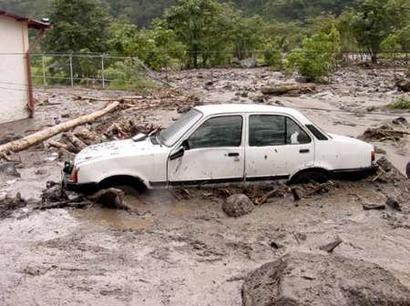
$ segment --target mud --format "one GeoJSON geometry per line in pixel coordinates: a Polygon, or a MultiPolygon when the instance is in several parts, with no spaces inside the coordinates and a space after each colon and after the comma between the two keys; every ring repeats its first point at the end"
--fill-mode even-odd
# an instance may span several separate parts
{"type": "MultiPolygon", "coordinates": [[[[110,305],[242,305],[241,290],[246,275],[267,262],[271,262],[290,252],[325,252],[318,249],[339,237],[342,241],[330,254],[376,264],[391,273],[403,286],[410,287],[410,196],[408,179],[384,179],[381,175],[357,182],[342,181],[325,193],[315,193],[295,202],[291,193],[279,194],[269,198],[247,215],[232,219],[222,211],[223,196],[204,188],[190,189],[187,196],[164,190],[148,192],[138,197],[128,195],[124,199],[134,213],[93,206],[86,209],[71,209],[33,210],[31,205],[14,210],[4,219],[0,220],[0,305],[66,304],[75,305],[93,304],[110,305]],[[401,211],[387,205],[384,210],[363,210],[363,204],[384,204],[389,197],[397,198],[401,211]]],[[[341,70],[330,79],[328,84],[318,86],[317,92],[294,96],[266,97],[259,91],[264,85],[297,82],[294,78],[262,68],[254,69],[221,69],[186,71],[168,75],[168,80],[178,88],[179,93],[170,92],[144,97],[144,110],[127,109],[111,115],[95,125],[105,129],[118,119],[130,118],[139,124],[150,123],[165,126],[179,116],[177,109],[187,104],[219,102],[249,103],[253,101],[299,108],[325,130],[357,137],[370,127],[378,127],[400,116],[410,121],[409,113],[386,110],[384,106],[403,93],[397,91],[394,80],[405,72],[389,70],[341,70]],[[165,100],[161,107],[158,101],[165,100]]],[[[38,106],[36,118],[1,126],[0,140],[19,137],[62,120],[98,109],[107,102],[90,99],[77,99],[78,95],[89,97],[119,99],[123,96],[134,96],[140,93],[59,88],[38,90],[36,94],[39,101],[49,101],[38,106]]],[[[21,177],[0,177],[0,198],[20,192],[24,199],[40,199],[46,181],[59,180],[63,162],[55,149],[40,145],[12,156],[21,177]]],[[[410,156],[408,134],[398,139],[373,142],[386,152],[388,159],[403,172],[410,156]]]]}

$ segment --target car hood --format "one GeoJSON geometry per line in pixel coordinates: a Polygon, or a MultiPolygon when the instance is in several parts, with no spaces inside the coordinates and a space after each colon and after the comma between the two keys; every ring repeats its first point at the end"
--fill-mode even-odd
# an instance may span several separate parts
{"type": "Polygon", "coordinates": [[[129,156],[133,156],[150,155],[155,153],[163,147],[158,144],[154,145],[149,138],[139,141],[135,141],[131,139],[114,141],[97,144],[89,146],[84,149],[76,155],[74,163],[76,166],[86,162],[104,159],[108,159],[129,156]]]}

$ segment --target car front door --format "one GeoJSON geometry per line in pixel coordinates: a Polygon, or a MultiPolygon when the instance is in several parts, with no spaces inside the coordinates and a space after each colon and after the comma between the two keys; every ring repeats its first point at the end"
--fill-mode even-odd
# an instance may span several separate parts
{"type": "Polygon", "coordinates": [[[245,173],[247,180],[251,180],[275,178],[286,178],[294,172],[313,165],[314,159],[314,142],[304,129],[293,119],[289,117],[281,115],[264,115],[255,114],[248,117],[248,139],[246,147],[246,154],[245,173]]]}
{"type": "MultiPolygon", "coordinates": [[[[183,142],[183,149],[177,158],[172,157],[174,152],[171,153],[168,163],[168,179],[170,184],[191,183],[195,184],[205,182],[215,183],[219,182],[243,180],[244,173],[243,118],[241,115],[230,115],[213,117],[206,120],[183,142]]],[[[181,149],[176,148],[177,151],[181,149]]]]}

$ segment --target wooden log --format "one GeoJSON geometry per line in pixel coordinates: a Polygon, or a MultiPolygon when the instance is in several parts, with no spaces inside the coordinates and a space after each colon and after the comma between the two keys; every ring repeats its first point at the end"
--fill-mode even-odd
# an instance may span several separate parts
{"type": "Polygon", "coordinates": [[[383,210],[385,209],[385,205],[383,204],[363,204],[362,206],[364,210],[383,210]]]}
{"type": "Polygon", "coordinates": [[[53,140],[49,140],[51,141],[48,141],[48,145],[52,147],[60,149],[64,149],[68,151],[71,151],[69,147],[69,145],[59,142],[53,140]]]}
{"type": "Polygon", "coordinates": [[[63,137],[67,138],[75,147],[78,152],[88,146],[81,140],[72,133],[68,132],[63,134],[63,137]]]}
{"type": "Polygon", "coordinates": [[[261,92],[266,95],[275,95],[277,96],[286,94],[291,92],[294,93],[305,93],[312,92],[316,90],[316,88],[314,84],[307,84],[303,85],[293,84],[284,84],[282,85],[267,86],[262,88],[261,87],[261,92]]]}
{"type": "Polygon", "coordinates": [[[79,125],[95,121],[97,119],[114,110],[119,106],[120,102],[113,102],[107,106],[103,109],[97,111],[57,125],[37,132],[21,139],[16,140],[2,145],[0,145],[0,157],[4,154],[8,154],[12,152],[18,152],[26,149],[32,146],[42,142],[57,134],[67,131],[79,125]]]}

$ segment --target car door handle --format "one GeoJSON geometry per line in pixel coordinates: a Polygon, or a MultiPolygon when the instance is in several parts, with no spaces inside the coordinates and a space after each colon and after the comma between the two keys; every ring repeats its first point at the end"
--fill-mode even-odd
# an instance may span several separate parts
{"type": "Polygon", "coordinates": [[[302,153],[308,153],[311,151],[308,149],[300,149],[299,152],[302,153]]]}
{"type": "Polygon", "coordinates": [[[238,157],[239,155],[239,153],[235,152],[237,153],[232,152],[227,154],[229,155],[227,156],[232,157],[238,157]]]}

